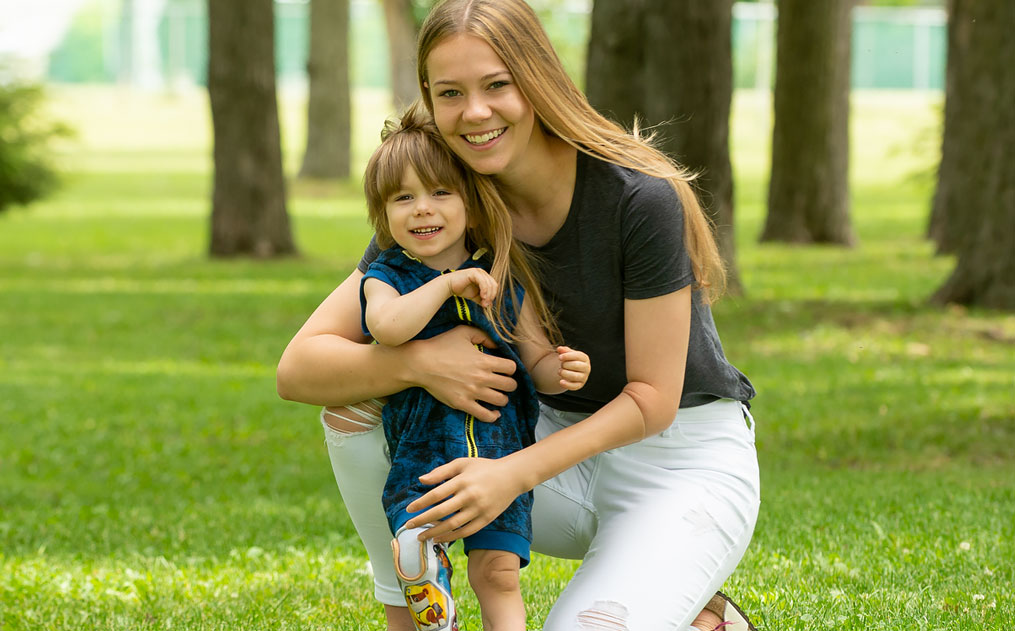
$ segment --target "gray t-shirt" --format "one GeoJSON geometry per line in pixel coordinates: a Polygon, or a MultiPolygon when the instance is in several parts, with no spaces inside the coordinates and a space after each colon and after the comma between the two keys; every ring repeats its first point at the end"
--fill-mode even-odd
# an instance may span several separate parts
{"type": "MultiPolygon", "coordinates": [[[[565,344],[589,354],[592,368],[588,383],[578,391],[539,396],[545,403],[559,410],[592,413],[617,396],[626,384],[623,307],[624,299],[645,299],[674,292],[694,282],[690,260],[683,245],[684,224],[680,201],[668,182],[579,153],[575,189],[567,220],[546,245],[532,249],[537,255],[543,291],[554,312],[565,344]]],[[[756,393],[748,378],[726,360],[710,309],[696,293],[693,297],[688,356],[680,407],[695,407],[723,397],[748,402],[756,393]]],[[[372,240],[358,267],[363,272],[379,251],[372,240]]]]}

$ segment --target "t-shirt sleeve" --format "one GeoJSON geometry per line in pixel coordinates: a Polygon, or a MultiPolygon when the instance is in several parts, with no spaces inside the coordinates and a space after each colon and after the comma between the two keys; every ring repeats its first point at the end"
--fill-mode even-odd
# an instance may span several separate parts
{"type": "Polygon", "coordinates": [[[357,269],[361,272],[366,273],[370,264],[379,256],[381,250],[376,241],[376,237],[372,236],[370,241],[362,257],[357,266],[357,269]]]}
{"type": "Polygon", "coordinates": [[[624,293],[625,299],[646,299],[678,291],[694,282],[693,268],[684,244],[684,221],[682,205],[674,189],[666,180],[642,176],[630,188],[623,204],[622,226],[624,293]]]}
{"type": "Polygon", "coordinates": [[[397,289],[396,285],[390,275],[394,272],[386,265],[374,262],[370,264],[367,268],[360,284],[361,323],[362,329],[364,334],[373,337],[367,326],[365,318],[365,314],[367,302],[365,297],[364,286],[368,278],[375,278],[397,289]]]}

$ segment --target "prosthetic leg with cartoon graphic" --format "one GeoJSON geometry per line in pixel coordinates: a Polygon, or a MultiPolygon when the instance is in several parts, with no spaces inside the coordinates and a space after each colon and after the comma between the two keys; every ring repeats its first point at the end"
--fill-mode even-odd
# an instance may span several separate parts
{"type": "Polygon", "coordinates": [[[416,537],[433,524],[422,527],[412,529],[400,528],[391,542],[397,576],[416,628],[420,631],[458,631],[457,617],[451,590],[452,567],[447,555],[447,544],[435,543],[431,540],[420,542],[416,537]]]}

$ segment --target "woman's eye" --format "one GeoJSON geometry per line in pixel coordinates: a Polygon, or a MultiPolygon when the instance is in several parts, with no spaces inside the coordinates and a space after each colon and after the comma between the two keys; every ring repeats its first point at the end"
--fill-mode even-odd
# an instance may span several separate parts
{"type": "Polygon", "coordinates": [[[448,89],[439,93],[439,97],[455,97],[460,95],[459,91],[455,89],[448,89]]]}
{"type": "Polygon", "coordinates": [[[490,89],[496,89],[504,87],[510,84],[508,83],[510,82],[503,80],[499,81],[496,81],[490,84],[490,89]]]}

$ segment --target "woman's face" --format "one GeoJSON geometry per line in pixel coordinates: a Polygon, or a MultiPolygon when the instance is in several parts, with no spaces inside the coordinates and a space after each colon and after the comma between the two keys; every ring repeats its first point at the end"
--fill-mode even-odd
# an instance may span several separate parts
{"type": "Polygon", "coordinates": [[[516,84],[513,77],[502,60],[486,42],[472,35],[455,35],[444,40],[431,51],[426,62],[427,86],[433,105],[435,123],[448,144],[474,171],[489,175],[508,176],[522,164],[534,134],[542,134],[541,128],[536,124],[533,108],[516,84]]]}

